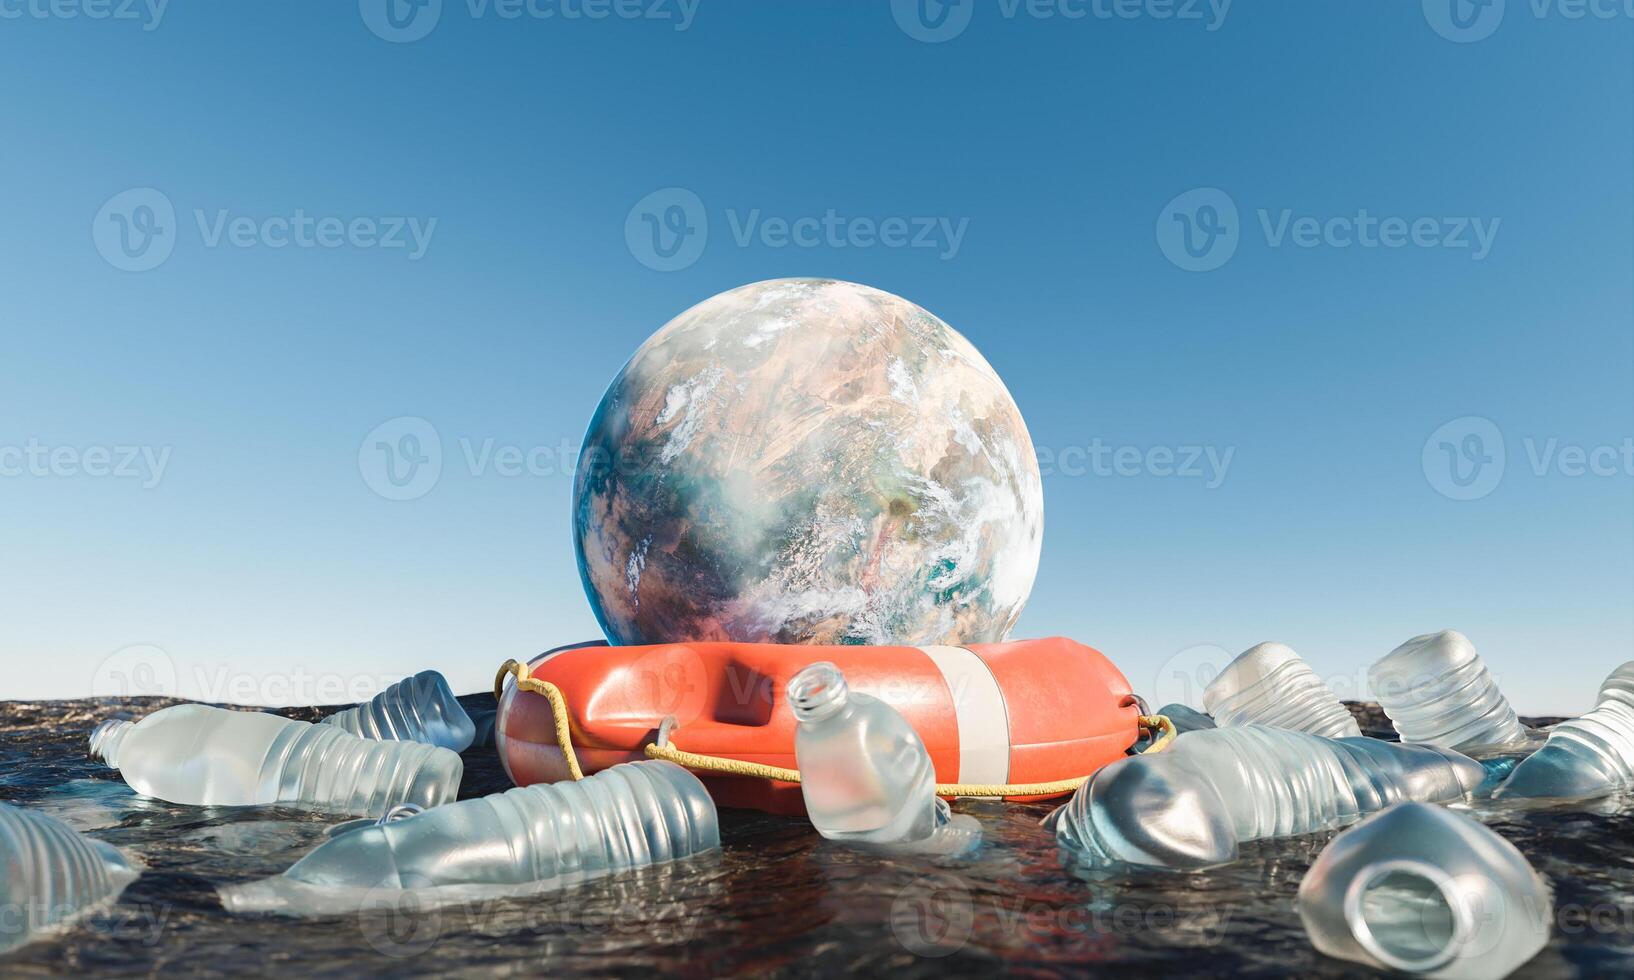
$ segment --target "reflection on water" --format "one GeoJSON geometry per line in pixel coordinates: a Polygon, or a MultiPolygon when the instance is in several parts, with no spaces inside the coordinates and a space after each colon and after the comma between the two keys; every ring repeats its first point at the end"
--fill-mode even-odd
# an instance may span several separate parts
{"type": "MultiPolygon", "coordinates": [[[[183,808],[135,796],[113,772],[85,758],[84,740],[93,724],[120,708],[141,716],[152,703],[0,703],[0,800],[41,809],[130,852],[149,869],[114,907],[5,959],[6,977],[162,971],[168,977],[219,975],[236,967],[307,979],[377,974],[477,976],[666,971],[814,975],[884,971],[929,977],[996,969],[1046,974],[1085,964],[1125,974],[1367,976],[1348,965],[1320,958],[1309,946],[1293,905],[1300,879],[1331,835],[1249,843],[1236,864],[1203,872],[1087,874],[1064,868],[1051,836],[1037,825],[1051,806],[964,801],[955,808],[982,821],[985,841],[974,861],[943,861],[874,855],[823,841],[804,822],[741,811],[723,811],[721,854],[602,878],[540,897],[461,905],[408,914],[388,907],[359,916],[311,921],[225,915],[215,887],[281,872],[318,842],[336,818],[292,808],[183,808]]],[[[1473,806],[1469,811],[1514,843],[1554,886],[1558,919],[1551,946],[1515,976],[1634,973],[1634,799],[1566,806],[1530,803],[1473,806]]],[[[509,788],[491,748],[468,751],[462,799],[509,788]]],[[[473,709],[492,698],[462,698],[473,709]]]]}

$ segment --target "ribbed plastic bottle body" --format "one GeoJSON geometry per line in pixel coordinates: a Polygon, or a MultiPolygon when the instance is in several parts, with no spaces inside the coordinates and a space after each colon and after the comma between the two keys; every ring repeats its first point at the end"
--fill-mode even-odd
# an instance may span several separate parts
{"type": "Polygon", "coordinates": [[[1337,696],[1291,648],[1279,643],[1262,643],[1242,653],[1204,690],[1204,705],[1219,726],[1263,725],[1314,734],[1331,738],[1358,737],[1362,734],[1356,721],[1337,696]]]}
{"type": "Polygon", "coordinates": [[[1126,758],[1097,772],[1051,820],[1059,841],[1091,864],[1124,863],[1192,867],[1221,863],[1235,857],[1240,841],[1291,836],[1340,827],[1399,801],[1451,802],[1465,797],[1485,776],[1480,763],[1436,747],[1399,745],[1366,738],[1333,740],[1305,733],[1255,726],[1194,731],[1181,736],[1169,752],[1126,758]]]}
{"type": "Polygon", "coordinates": [[[720,846],[717,808],[697,777],[671,762],[659,760],[617,765],[579,781],[534,785],[448,805],[407,818],[341,834],[327,842],[289,869],[283,877],[308,886],[330,889],[424,888],[523,885],[564,880],[680,859],[720,846]]]}
{"type": "Polygon", "coordinates": [[[260,712],[234,711],[189,703],[164,709],[136,722],[112,722],[99,727],[92,735],[92,751],[120,770],[129,785],[145,795],[187,805],[303,804],[338,813],[380,816],[394,806],[408,802],[430,809],[455,797],[464,768],[459,756],[448,749],[414,742],[379,742],[362,739],[334,726],[316,725],[260,712]]]}
{"type": "Polygon", "coordinates": [[[1525,740],[1527,732],[1469,640],[1460,633],[1451,630],[1414,637],[1371,666],[1368,679],[1374,694],[1404,742],[1429,743],[1460,750],[1515,743],[1525,740]]]}
{"type": "Polygon", "coordinates": [[[1619,666],[1600,687],[1598,705],[1586,715],[1560,723],[1550,731],[1546,745],[1522,761],[1493,795],[1500,797],[1559,798],[1589,798],[1634,788],[1634,660],[1619,666]]]}
{"type": "Polygon", "coordinates": [[[90,839],[51,817],[0,803],[0,890],[0,953],[25,943],[41,930],[68,921],[118,895],[138,874],[112,846],[90,839]]]}
{"type": "Polygon", "coordinates": [[[827,662],[809,666],[789,682],[789,698],[798,722],[795,749],[805,804],[813,826],[826,838],[876,844],[911,843],[928,839],[939,827],[934,768],[919,736],[897,710],[870,696],[848,690],[842,673],[827,662]]]}
{"type": "Polygon", "coordinates": [[[475,725],[449,687],[445,678],[437,671],[427,670],[395,683],[365,703],[328,716],[320,723],[337,726],[362,738],[387,741],[412,741],[441,746],[461,753],[473,744],[475,725]]]}

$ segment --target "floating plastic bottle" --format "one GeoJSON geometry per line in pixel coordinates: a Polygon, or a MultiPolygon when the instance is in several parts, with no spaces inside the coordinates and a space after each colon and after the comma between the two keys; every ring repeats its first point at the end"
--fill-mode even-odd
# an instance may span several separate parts
{"type": "Polygon", "coordinates": [[[1634,660],[1620,665],[1601,685],[1597,707],[1581,717],[1557,724],[1550,732],[1544,746],[1521,762],[1493,795],[1500,797],[1590,798],[1634,788],[1634,660]]]}
{"type": "Polygon", "coordinates": [[[1240,841],[1291,836],[1342,826],[1404,799],[1443,803],[1462,800],[1482,784],[1486,770],[1476,761],[1437,746],[1402,745],[1369,738],[1332,739],[1259,725],[1188,732],[1178,737],[1167,752],[1129,757],[1098,770],[1047,822],[1062,846],[1088,866],[1139,865],[1191,868],[1222,864],[1236,858],[1240,841]]]}
{"type": "Polygon", "coordinates": [[[1536,955],[1548,941],[1554,909],[1548,886],[1512,844],[1469,817],[1435,806],[1409,802],[1390,807],[1337,836],[1323,851],[1300,884],[1297,908],[1312,943],[1324,954],[1381,969],[1434,977],[1482,980],[1504,977],[1536,955]]]}
{"type": "Polygon", "coordinates": [[[1462,751],[1526,741],[1528,734],[1469,640],[1458,631],[1448,630],[1414,637],[1371,666],[1369,673],[1370,686],[1403,741],[1429,743],[1462,751]]]}
{"type": "Polygon", "coordinates": [[[347,825],[280,876],[222,890],[224,904],[231,910],[327,915],[356,912],[385,893],[407,891],[420,906],[537,892],[613,871],[676,860],[719,847],[718,815],[712,799],[696,776],[671,762],[656,760],[617,765],[581,780],[528,786],[452,804],[401,819],[386,819],[354,829],[347,825]]]}
{"type": "Polygon", "coordinates": [[[821,662],[806,667],[789,681],[787,695],[798,723],[795,748],[803,795],[810,821],[823,837],[849,843],[941,852],[959,852],[975,845],[980,825],[971,817],[953,818],[946,804],[935,795],[935,773],[930,757],[916,732],[893,707],[866,694],[849,691],[843,674],[833,663],[821,662]]]}
{"type": "Polygon", "coordinates": [[[367,702],[325,717],[320,723],[337,726],[362,738],[385,741],[412,741],[441,746],[461,753],[473,744],[476,726],[450,689],[446,679],[436,670],[426,670],[393,684],[367,702]]]}
{"type": "Polygon", "coordinates": [[[1330,738],[1361,737],[1358,724],[1336,695],[1291,648],[1279,643],[1260,643],[1236,657],[1204,691],[1204,706],[1220,727],[1255,724],[1306,732],[1330,738]]]}
{"type": "Polygon", "coordinates": [[[338,727],[282,718],[270,713],[228,710],[199,704],[183,704],[162,709],[137,722],[109,720],[91,734],[90,752],[121,772],[128,784],[139,793],[175,803],[194,805],[306,804],[334,812],[380,816],[399,804],[411,803],[429,809],[455,798],[464,768],[459,755],[446,748],[411,742],[380,742],[362,739],[338,727]]]}
{"type": "Polygon", "coordinates": [[[138,874],[119,851],[105,843],[84,836],[55,818],[0,803],[0,903],[0,954],[28,942],[42,931],[73,920],[94,908],[113,900],[138,874]]]}

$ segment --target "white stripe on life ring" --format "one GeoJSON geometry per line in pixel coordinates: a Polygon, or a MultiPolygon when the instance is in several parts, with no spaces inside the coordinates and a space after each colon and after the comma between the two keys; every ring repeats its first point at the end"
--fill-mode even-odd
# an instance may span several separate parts
{"type": "Polygon", "coordinates": [[[1010,751],[1010,734],[1007,709],[1003,694],[993,674],[983,660],[970,650],[949,646],[926,646],[920,648],[932,661],[942,674],[951,694],[959,735],[959,774],[956,781],[969,784],[1003,784],[1009,781],[1010,751]]]}

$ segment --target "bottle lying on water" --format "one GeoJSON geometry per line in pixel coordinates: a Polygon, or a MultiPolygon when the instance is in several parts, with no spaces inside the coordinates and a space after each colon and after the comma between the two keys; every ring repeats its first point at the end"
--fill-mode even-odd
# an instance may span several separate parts
{"type": "Polygon", "coordinates": [[[1344,826],[1401,800],[1448,803],[1464,799],[1482,786],[1487,771],[1477,761],[1438,746],[1397,744],[1369,738],[1333,739],[1256,725],[1188,732],[1178,737],[1167,752],[1123,758],[1099,770],[1045,824],[1056,832],[1058,843],[1080,863],[1090,866],[1142,865],[1183,868],[1208,867],[1236,859],[1240,841],[1305,834],[1344,826]]]}
{"type": "Polygon", "coordinates": [[[356,828],[347,825],[280,876],[221,890],[228,910],[320,915],[354,914],[386,894],[411,891],[413,904],[426,909],[444,903],[533,893],[613,871],[669,862],[719,847],[718,815],[714,803],[696,775],[666,760],[620,764],[580,780],[529,786],[458,802],[400,819],[388,818],[356,828]]]}
{"type": "Polygon", "coordinates": [[[162,709],[138,721],[106,721],[90,735],[90,752],[121,772],[127,783],[139,793],[178,804],[197,805],[303,804],[339,813],[380,816],[401,803],[433,808],[456,797],[463,771],[463,760],[449,749],[412,742],[381,742],[362,739],[336,726],[318,725],[261,712],[228,710],[199,704],[182,704],[162,709]]]}
{"type": "Polygon", "coordinates": [[[0,905],[0,953],[21,945],[54,926],[62,925],[115,898],[138,874],[120,852],[108,844],[84,836],[52,817],[0,803],[0,905]]]}
{"type": "Polygon", "coordinates": [[[1601,685],[1597,706],[1586,715],[1555,725],[1543,747],[1522,761],[1493,795],[1500,798],[1591,798],[1634,788],[1634,660],[1620,665],[1601,685]]]}
{"type": "Polygon", "coordinates": [[[850,843],[947,854],[967,851],[980,842],[980,825],[973,817],[952,815],[946,803],[935,795],[935,770],[921,739],[901,714],[884,702],[863,693],[850,691],[842,672],[831,662],[820,662],[806,667],[789,681],[787,695],[798,724],[795,747],[802,792],[810,820],[822,837],[850,843]]]}
{"type": "Polygon", "coordinates": [[[322,719],[321,724],[334,725],[362,738],[386,741],[412,741],[441,746],[461,753],[473,744],[476,729],[473,721],[452,692],[445,678],[436,670],[426,670],[393,684],[364,704],[337,712],[322,719]]]}

